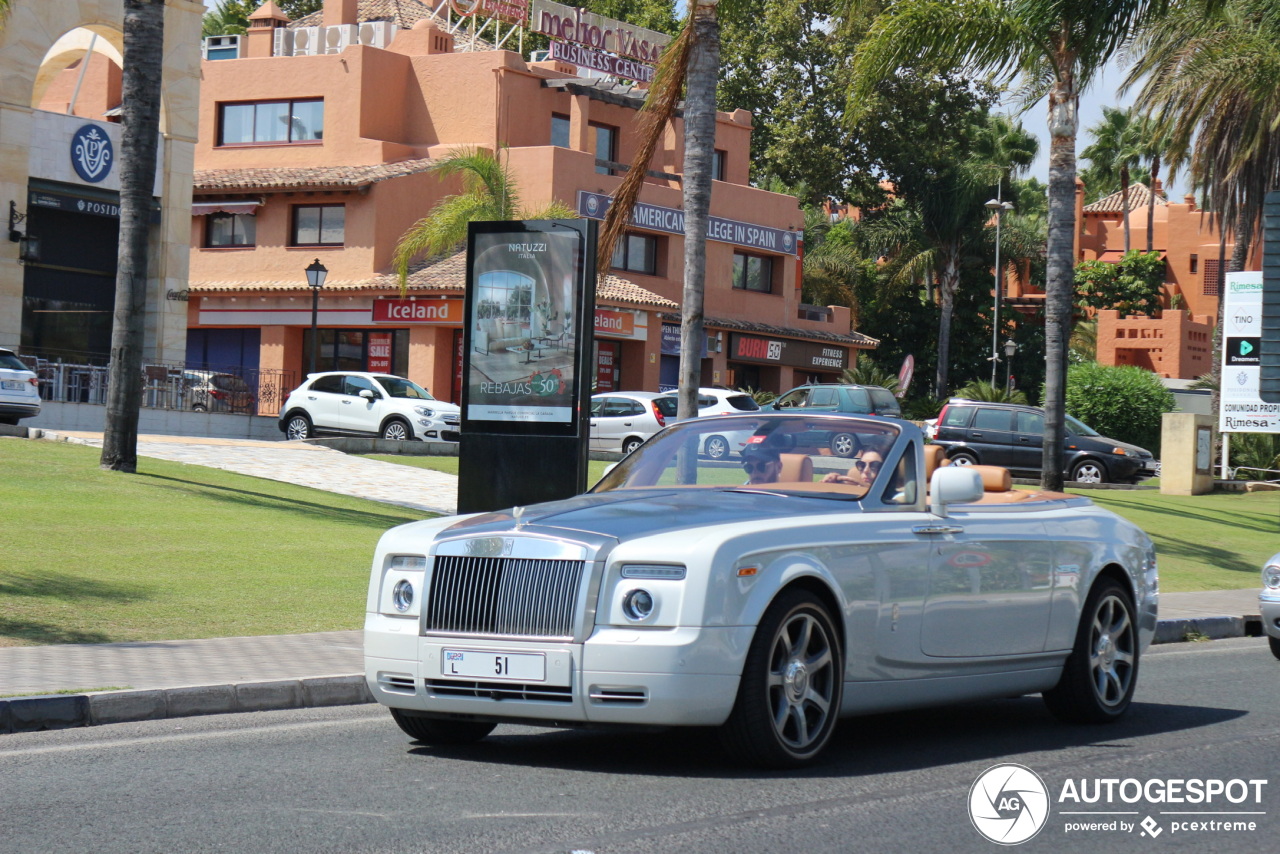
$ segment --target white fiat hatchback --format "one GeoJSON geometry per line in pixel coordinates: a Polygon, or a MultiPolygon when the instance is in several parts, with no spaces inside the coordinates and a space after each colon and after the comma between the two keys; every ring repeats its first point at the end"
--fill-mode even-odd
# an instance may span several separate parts
{"type": "Polygon", "coordinates": [[[328,372],[309,375],[306,381],[289,395],[278,422],[279,429],[292,441],[323,435],[377,437],[393,440],[418,440],[440,442],[457,442],[459,438],[460,410],[455,404],[435,399],[429,392],[410,380],[391,375],[359,372],[328,372]]]}
{"type": "Polygon", "coordinates": [[[0,348],[0,424],[16,425],[19,419],[37,416],[41,408],[37,375],[28,368],[11,350],[0,348]]]}

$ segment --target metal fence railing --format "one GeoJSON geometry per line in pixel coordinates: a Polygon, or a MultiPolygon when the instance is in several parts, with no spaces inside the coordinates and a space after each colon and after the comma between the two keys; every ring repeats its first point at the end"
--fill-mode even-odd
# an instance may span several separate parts
{"type": "MultiPolygon", "coordinates": [[[[270,416],[277,415],[284,400],[299,380],[295,371],[253,369],[180,363],[150,363],[143,366],[143,407],[153,409],[199,411],[270,416]]],[[[108,366],[47,359],[19,354],[19,358],[38,375],[41,399],[58,402],[106,404],[108,383],[108,366]]]]}

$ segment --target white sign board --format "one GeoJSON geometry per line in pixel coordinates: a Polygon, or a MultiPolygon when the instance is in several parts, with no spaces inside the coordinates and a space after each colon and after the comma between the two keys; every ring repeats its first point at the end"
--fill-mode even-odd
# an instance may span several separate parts
{"type": "Polygon", "coordinates": [[[1262,330],[1262,271],[1230,272],[1225,275],[1223,299],[1224,303],[1222,339],[1222,356],[1219,428],[1222,432],[1280,433],[1280,404],[1265,403],[1260,397],[1260,345],[1262,330]]]}

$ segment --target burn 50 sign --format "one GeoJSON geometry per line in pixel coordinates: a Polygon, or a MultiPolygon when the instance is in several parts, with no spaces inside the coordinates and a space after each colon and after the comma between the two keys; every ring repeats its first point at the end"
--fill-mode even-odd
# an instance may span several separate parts
{"type": "Polygon", "coordinates": [[[848,349],[837,345],[826,345],[810,342],[773,338],[735,333],[731,336],[730,359],[734,361],[782,365],[826,372],[843,370],[848,367],[848,349]]]}

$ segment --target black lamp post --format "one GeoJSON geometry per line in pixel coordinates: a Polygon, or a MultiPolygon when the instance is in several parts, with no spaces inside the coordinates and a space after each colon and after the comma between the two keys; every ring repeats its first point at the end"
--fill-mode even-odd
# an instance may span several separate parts
{"type": "Polygon", "coordinates": [[[309,374],[316,373],[318,350],[318,295],[324,284],[328,270],[317,258],[314,262],[305,269],[308,285],[312,292],[311,331],[312,336],[311,345],[309,374]]]}
{"type": "Polygon", "coordinates": [[[1013,204],[998,198],[987,201],[984,205],[996,218],[995,263],[994,280],[993,335],[991,355],[989,359],[992,363],[992,377],[991,384],[994,388],[997,381],[999,360],[997,347],[999,332],[999,320],[1001,297],[1001,275],[1000,248],[1002,216],[1015,208],[1013,204]]]}
{"type": "Polygon", "coordinates": [[[1017,343],[1010,338],[1005,341],[1003,346],[1006,357],[1006,397],[1011,393],[1011,361],[1018,348],[1017,343]]]}

